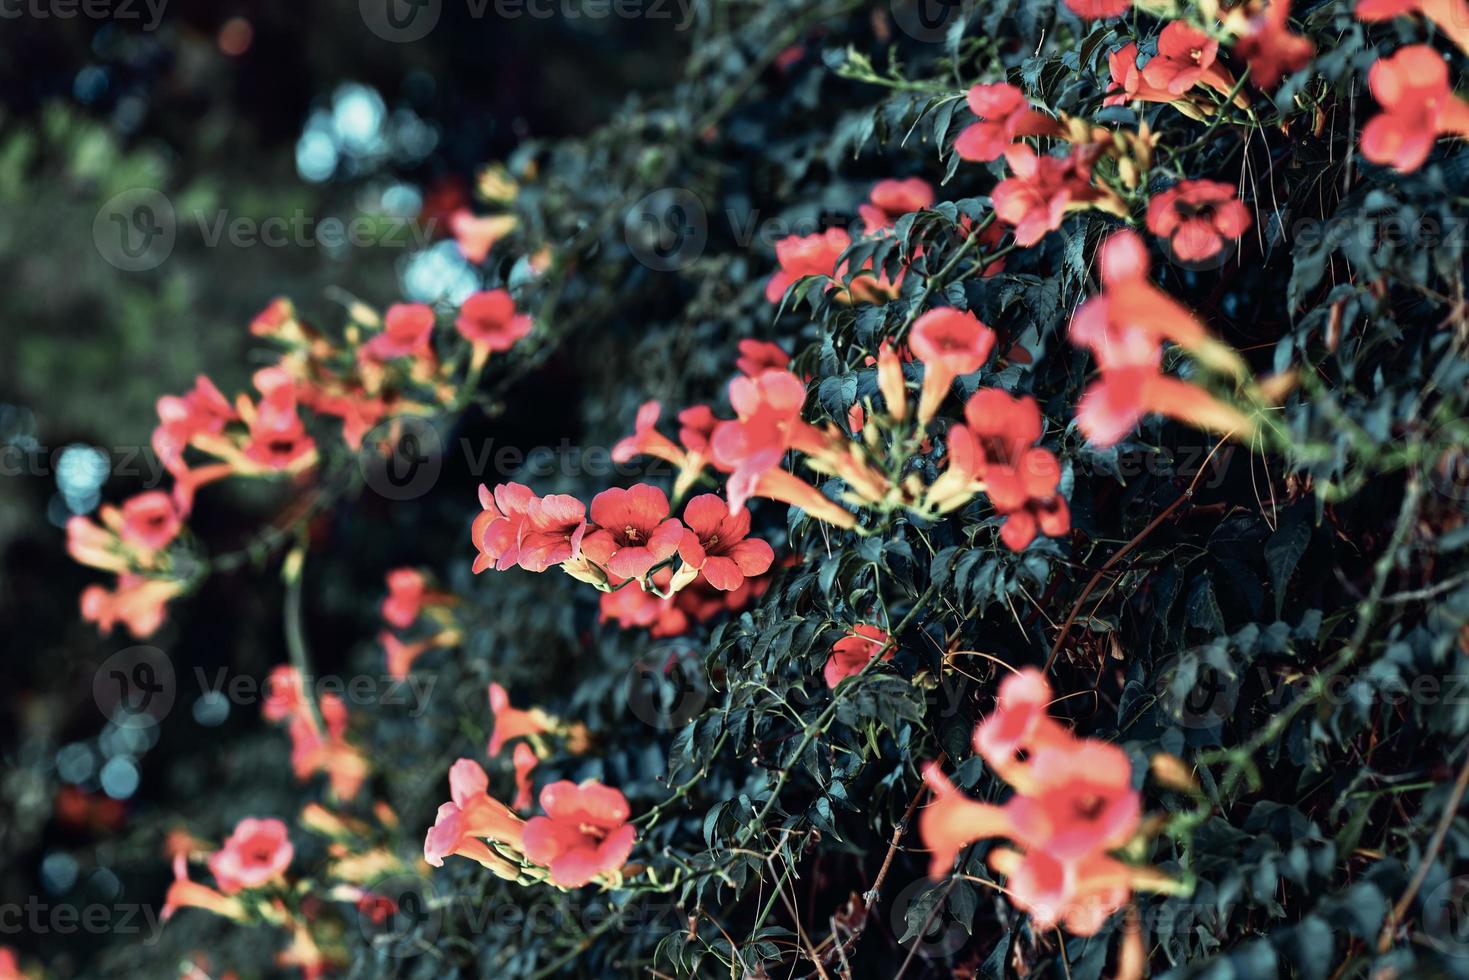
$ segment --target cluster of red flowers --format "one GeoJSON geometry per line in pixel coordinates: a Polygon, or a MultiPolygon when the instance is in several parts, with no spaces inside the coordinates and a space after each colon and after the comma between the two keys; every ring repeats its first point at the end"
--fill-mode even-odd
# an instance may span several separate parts
{"type": "Polygon", "coordinates": [[[288,299],[276,299],[251,322],[251,334],[279,343],[285,350],[278,363],[254,372],[258,400],[242,393],[231,403],[208,378],[200,376],[190,392],[158,399],[159,424],[152,435],[153,449],[175,483],[171,493],[149,490],[116,507],[103,506],[100,525],[82,515],[68,523],[68,548],[75,561],[118,575],[116,587],[89,586],[81,596],[82,615],[106,633],[120,623],[139,639],[155,632],[164,620],[166,603],[192,586],[169,549],[182,532],[199,488],[226,477],[304,477],[318,463],[318,449],[300,410],[341,419],[343,443],[355,451],[378,423],[401,414],[430,411],[432,404],[453,404],[464,386],[473,384],[491,353],[507,351],[531,330],[531,319],[517,312],[507,291],[493,289],[466,298],[454,324],[463,343],[444,364],[435,349],[436,312],[425,304],[394,304],[382,318],[361,304],[352,305],[344,344],[337,345],[300,320],[288,299]],[[205,459],[191,464],[191,453],[205,459]]]}
{"type": "Polygon", "coordinates": [[[1077,422],[1083,433],[1097,445],[1111,446],[1128,434],[1147,413],[1158,413],[1218,432],[1248,435],[1254,428],[1250,419],[1198,386],[1161,373],[1162,343],[1166,340],[1186,350],[1201,364],[1237,379],[1246,376],[1247,368],[1232,349],[1212,338],[1191,312],[1149,281],[1147,247],[1135,233],[1125,230],[1113,234],[1099,250],[1103,292],[1081,304],[1070,322],[1071,341],[1090,350],[1102,373],[1083,395],[1077,407],[1077,422]]]}
{"type": "Polygon", "coordinates": [[[563,780],[544,786],[538,799],[544,814],[523,821],[513,810],[488,795],[488,775],[474,760],[460,758],[449,770],[450,800],[439,807],[436,820],[425,836],[424,855],[426,862],[439,868],[448,855],[470,858],[506,880],[546,880],[560,888],[577,888],[596,881],[608,887],[616,885],[637,837],[625,796],[619,791],[590,780],[578,784],[563,780]]]}
{"type": "Polygon", "coordinates": [[[1131,867],[1108,855],[1138,834],[1142,807],[1127,754],[1116,746],[1093,739],[1079,738],[1046,715],[1052,692],[1043,674],[1029,667],[1007,678],[1000,686],[995,711],[974,730],[973,746],[988,768],[1016,791],[1002,806],[967,799],[932,763],[923,772],[935,798],[920,814],[919,833],[931,853],[930,876],[936,879],[948,874],[962,849],[979,840],[1006,837],[1017,849],[996,846],[988,854],[989,865],[1007,878],[1005,891],[1015,905],[1030,914],[1039,929],[1061,926],[1080,937],[1094,934],[1111,914],[1127,902],[1134,888],[1160,879],[1153,869],[1131,867]]]}
{"type": "Polygon", "coordinates": [[[454,647],[460,642],[460,631],[452,613],[457,597],[431,589],[424,573],[414,568],[399,568],[389,572],[386,577],[389,591],[380,608],[386,628],[380,634],[379,639],[385,650],[389,676],[400,680],[407,677],[418,657],[432,649],[454,647]],[[411,639],[400,636],[402,632],[416,634],[411,639]]]}
{"type": "Polygon", "coordinates": [[[342,801],[356,797],[371,767],[364,755],[346,739],[348,715],[345,703],[334,693],[324,692],[316,700],[317,710],[313,712],[300,672],[288,664],[274,668],[268,680],[266,696],[262,705],[262,715],[268,721],[285,724],[292,744],[291,765],[297,780],[305,781],[318,772],[326,773],[333,795],[342,801]]]}

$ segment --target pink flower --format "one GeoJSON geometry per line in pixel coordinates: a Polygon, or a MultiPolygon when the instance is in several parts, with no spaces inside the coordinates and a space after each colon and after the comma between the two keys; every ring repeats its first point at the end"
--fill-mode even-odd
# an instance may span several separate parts
{"type": "Polygon", "coordinates": [[[409,643],[402,642],[392,632],[384,630],[379,635],[379,642],[384,646],[387,671],[392,678],[400,680],[408,677],[414,662],[431,647],[431,642],[426,640],[409,643]]]}
{"type": "Polygon", "coordinates": [[[588,528],[585,504],[571,495],[552,494],[529,500],[526,511],[526,518],[521,530],[518,554],[518,564],[527,571],[540,572],[552,566],[580,556],[582,543],[588,528]]]}
{"type": "Polygon", "coordinates": [[[926,312],[913,323],[910,344],[913,353],[925,365],[925,375],[919,403],[918,419],[925,422],[931,419],[956,378],[979,370],[992,352],[996,339],[994,332],[972,313],[949,308],[941,308],[926,312]]]}
{"type": "Polygon", "coordinates": [[[544,733],[551,729],[551,720],[539,709],[524,710],[511,707],[507,691],[499,684],[492,681],[487,689],[490,708],[494,716],[494,724],[487,748],[487,755],[492,758],[497,756],[506,743],[514,739],[527,737],[544,733]]]}
{"type": "Polygon", "coordinates": [[[549,869],[551,882],[565,888],[581,887],[598,877],[616,873],[626,862],[635,841],[635,829],[628,823],[629,809],[625,796],[619,791],[593,781],[576,784],[564,780],[547,785],[540,793],[540,803],[547,815],[534,817],[526,823],[523,836],[524,852],[530,860],[549,869]]]}
{"type": "Polygon", "coordinates": [[[1125,105],[1133,101],[1165,103],[1175,101],[1176,97],[1165,89],[1157,88],[1147,84],[1137,64],[1138,49],[1135,42],[1130,42],[1109,53],[1108,60],[1111,77],[1107,96],[1104,100],[1105,106],[1125,105]]]}
{"type": "Polygon", "coordinates": [[[741,373],[754,378],[768,369],[786,369],[789,365],[791,358],[778,344],[747,338],[739,341],[738,345],[739,355],[736,366],[741,373]]]}
{"type": "Polygon", "coordinates": [[[381,610],[384,620],[390,625],[400,629],[406,629],[417,619],[423,604],[426,591],[426,583],[423,574],[413,568],[399,568],[389,572],[386,577],[389,593],[382,603],[381,610]]]}
{"type": "Polygon", "coordinates": [[[1154,88],[1165,90],[1175,96],[1181,96],[1200,82],[1228,95],[1236,81],[1228,71],[1216,63],[1219,43],[1185,21],[1171,21],[1158,37],[1158,53],[1142,70],[1145,81],[1154,88]]]}
{"type": "Polygon", "coordinates": [[[220,850],[209,856],[208,865],[223,893],[227,895],[281,881],[294,853],[285,824],[278,818],[245,818],[239,822],[220,850]]]}
{"type": "Polygon", "coordinates": [[[378,361],[404,357],[431,357],[431,336],[435,323],[435,314],[430,306],[420,303],[398,303],[389,307],[384,317],[384,331],[370,339],[363,348],[364,355],[378,361]]]}
{"type": "Polygon", "coordinates": [[[80,597],[81,613],[84,621],[96,623],[101,634],[109,633],[120,622],[134,638],[141,639],[152,635],[162,624],[166,615],[166,603],[183,592],[183,583],[174,580],[146,578],[137,575],[125,574],[118,577],[116,590],[111,592],[99,585],[92,585],[84,589],[80,597]]]}
{"type": "Polygon", "coordinates": [[[152,445],[165,467],[176,474],[183,466],[182,455],[184,449],[196,435],[219,435],[227,423],[238,418],[233,406],[207,377],[201,375],[196,378],[194,389],[182,396],[163,396],[156,402],[160,424],[153,432],[152,445]]]}
{"type": "Polygon", "coordinates": [[[1066,6],[1081,18],[1090,20],[1123,16],[1131,6],[1132,0],[1066,0],[1066,6]]]}
{"type": "Polygon", "coordinates": [[[1152,233],[1166,240],[1174,256],[1182,262],[1204,261],[1215,256],[1223,249],[1225,239],[1239,239],[1253,222],[1248,210],[1237,197],[1231,184],[1209,180],[1185,180],[1153,196],[1148,204],[1147,225],[1152,233]]]}
{"type": "Polygon", "coordinates": [[[535,496],[529,487],[516,483],[505,483],[497,486],[492,493],[484,484],[479,487],[479,498],[482,510],[471,526],[472,540],[479,553],[474,562],[473,571],[477,574],[491,567],[502,571],[515,565],[519,559],[520,541],[529,506],[535,496]]]}
{"type": "Polygon", "coordinates": [[[1253,80],[1265,90],[1274,87],[1285,73],[1300,70],[1309,63],[1315,51],[1315,44],[1307,38],[1290,31],[1288,23],[1291,0],[1264,0],[1263,6],[1247,21],[1247,31],[1235,44],[1235,53],[1246,60],[1253,80]]]}
{"type": "Polygon", "coordinates": [[[834,689],[843,679],[860,674],[872,660],[881,653],[881,659],[888,662],[892,659],[894,651],[888,647],[890,639],[887,633],[877,626],[858,624],[852,628],[852,633],[835,643],[823,671],[823,677],[828,687],[834,689]]]}
{"type": "Polygon", "coordinates": [[[1091,182],[1090,164],[1085,148],[1076,148],[1065,158],[1039,156],[1027,145],[1015,144],[1004,153],[1014,175],[1001,181],[993,190],[992,197],[995,213],[1000,220],[1014,227],[1016,244],[1026,247],[1034,245],[1048,232],[1059,228],[1067,212],[1099,198],[1091,182]]]}
{"type": "Polygon", "coordinates": [[[432,866],[442,868],[444,857],[458,855],[475,860],[503,877],[513,880],[518,876],[518,869],[492,851],[484,841],[488,838],[519,851],[525,824],[510,808],[487,795],[488,777],[483,768],[471,759],[461,758],[449,770],[451,801],[440,805],[434,825],[426,833],[423,858],[432,866]]]}
{"type": "Polygon", "coordinates": [[[450,231],[464,257],[471,263],[478,264],[484,261],[494,244],[515,228],[517,221],[514,215],[498,215],[478,216],[467,208],[460,207],[451,212],[448,219],[450,231]]]}
{"type": "Polygon", "coordinates": [[[731,510],[740,511],[761,476],[776,467],[789,449],[795,448],[818,453],[825,445],[825,436],[799,416],[806,399],[806,387],[791,371],[769,370],[754,378],[737,377],[729,384],[729,396],[738,419],[718,422],[710,439],[715,465],[731,474],[728,486],[731,510]]]}
{"type": "Polygon", "coordinates": [[[788,236],[775,243],[776,257],[780,268],[767,283],[764,296],[770,303],[779,303],[789,287],[801,278],[811,275],[835,276],[840,256],[851,244],[850,235],[842,229],[832,228],[823,233],[818,233],[807,236],[788,236]]]}
{"type": "Polygon", "coordinates": [[[1448,69],[1442,57],[1430,46],[1413,44],[1375,63],[1369,71],[1369,87],[1383,111],[1368,121],[1361,134],[1362,154],[1374,163],[1391,166],[1400,172],[1411,172],[1422,166],[1438,136],[1450,133],[1469,140],[1469,103],[1453,94],[1449,84],[1448,69]]]}
{"type": "Polygon", "coordinates": [[[513,809],[520,810],[528,809],[532,803],[532,783],[531,776],[539,761],[535,752],[527,742],[520,742],[515,747],[513,754],[513,762],[517,793],[512,805],[513,809]]]}
{"type": "Polygon", "coordinates": [[[611,488],[598,494],[591,503],[591,517],[596,529],[587,534],[580,545],[585,556],[619,578],[642,578],[655,565],[672,556],[682,539],[683,526],[677,519],[668,517],[669,503],[663,491],[651,485],[639,484],[629,489],[611,488]]]}
{"type": "Polygon", "coordinates": [[[997,513],[1007,516],[1000,533],[1005,544],[1016,552],[1024,549],[1034,538],[1038,530],[1052,537],[1064,534],[1071,524],[1066,500],[1057,492],[1062,469],[1052,452],[1032,445],[1041,437],[1041,416],[1033,397],[1012,397],[996,388],[978,390],[965,406],[967,428],[958,426],[950,430],[951,444],[957,446],[965,438],[973,439],[973,467],[997,513]]]}
{"type": "Polygon", "coordinates": [[[691,499],[685,509],[683,520],[686,527],[679,548],[680,555],[684,562],[700,571],[707,582],[718,590],[731,591],[743,585],[746,577],[764,574],[773,562],[774,552],[768,543],[757,538],[748,538],[751,523],[748,511],[731,514],[726,503],[715,494],[702,494],[691,499]]]}
{"type": "Polygon", "coordinates": [[[464,300],[455,323],[457,331],[475,347],[495,352],[505,352],[531,331],[533,324],[529,316],[517,312],[509,293],[502,289],[476,292],[464,300]]]}
{"type": "Polygon", "coordinates": [[[997,159],[1021,137],[1056,133],[1058,128],[1054,119],[1032,109],[1023,92],[1015,86],[1003,82],[975,85],[968,90],[967,101],[971,112],[981,120],[966,127],[956,139],[955,149],[961,158],[971,161],[991,161],[997,159]]]}
{"type": "MultiPolygon", "coordinates": [[[[879,181],[872,189],[868,202],[859,206],[859,213],[863,220],[865,233],[871,235],[893,227],[897,219],[904,215],[931,207],[935,199],[934,190],[928,182],[920,178],[910,178],[905,180],[889,179],[879,181]]],[[[782,364],[773,366],[786,367],[782,364]]]]}

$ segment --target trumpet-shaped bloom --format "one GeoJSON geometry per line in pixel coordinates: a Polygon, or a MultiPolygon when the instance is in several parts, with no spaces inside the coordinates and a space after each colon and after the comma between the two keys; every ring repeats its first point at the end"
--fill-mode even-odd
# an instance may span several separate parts
{"type": "Polygon", "coordinates": [[[925,374],[918,410],[919,421],[931,419],[957,376],[975,372],[985,363],[993,349],[996,339],[994,332],[972,313],[948,308],[927,311],[914,322],[910,342],[913,353],[925,364],[925,374]]]}
{"type": "Polygon", "coordinates": [[[457,208],[450,213],[448,221],[450,231],[460,251],[469,262],[478,264],[484,261],[492,247],[502,238],[514,230],[518,222],[516,216],[507,214],[478,216],[467,208],[457,208]]]}
{"type": "MultiPolygon", "coordinates": [[[[789,236],[777,242],[775,249],[780,268],[767,283],[765,296],[771,303],[779,303],[790,286],[803,277],[817,274],[840,280],[847,274],[847,267],[840,257],[852,243],[850,234],[841,228],[832,228],[823,233],[817,233],[807,236],[789,236]]],[[[836,295],[841,302],[878,300],[896,295],[901,278],[896,282],[870,272],[854,278],[849,291],[844,287],[836,295]]]]}
{"type": "Polygon", "coordinates": [[[511,740],[545,733],[552,728],[552,720],[539,709],[518,709],[511,706],[508,694],[500,684],[493,682],[488,686],[488,697],[490,708],[494,716],[494,725],[487,747],[487,754],[492,758],[498,755],[505,744],[511,740]]]}
{"type": "Polygon", "coordinates": [[[775,248],[779,269],[766,284],[765,297],[769,302],[779,303],[789,287],[801,278],[812,275],[836,276],[840,257],[851,244],[850,235],[842,229],[832,228],[825,232],[804,236],[788,236],[775,243],[775,248]]]}
{"type": "Polygon", "coordinates": [[[685,508],[683,519],[686,528],[678,550],[683,561],[700,572],[709,585],[720,590],[729,591],[739,588],[748,576],[756,576],[766,573],[775,558],[771,545],[761,539],[748,537],[751,521],[749,512],[745,510],[732,514],[724,501],[715,494],[702,494],[691,499],[685,508]]]}
{"type": "Polygon", "coordinates": [[[1043,673],[1028,667],[1002,682],[994,712],[976,729],[974,742],[984,761],[1016,790],[1002,806],[969,800],[933,764],[925,768],[924,777],[935,797],[919,816],[920,835],[932,853],[930,876],[937,879],[949,871],[960,850],[977,839],[1007,838],[1023,850],[1000,847],[990,851],[990,865],[1008,878],[1006,890],[1017,907],[1031,915],[1039,929],[1060,925],[1079,935],[1091,935],[1130,897],[1132,884],[1158,874],[1150,869],[1134,869],[1106,855],[1130,841],[1140,826],[1141,797],[1132,787],[1132,770],[1127,754],[1115,746],[1092,739],[1077,738],[1045,714],[1052,693],[1043,673]]]}
{"type": "Polygon", "coordinates": [[[1450,88],[1447,65],[1438,53],[1427,45],[1413,45],[1375,63],[1369,73],[1369,87],[1383,111],[1368,121],[1361,134],[1362,154],[1375,163],[1391,166],[1401,172],[1413,172],[1425,162],[1438,136],[1449,133],[1469,139],[1469,103],[1453,94],[1450,88]]]}
{"type": "Polygon", "coordinates": [[[510,294],[502,289],[477,292],[467,297],[461,305],[455,324],[459,333],[475,347],[495,352],[505,352],[532,330],[533,322],[529,316],[517,312],[510,294]]]}
{"type": "Polygon", "coordinates": [[[864,222],[865,234],[876,234],[892,227],[897,220],[904,215],[931,207],[935,199],[934,189],[927,181],[917,177],[905,179],[884,179],[875,184],[870,193],[869,201],[859,206],[859,214],[864,222]]]}
{"type": "Polygon", "coordinates": [[[981,389],[972,396],[965,409],[967,426],[956,426],[950,430],[950,443],[954,464],[968,469],[983,484],[994,510],[1007,517],[1001,529],[1001,539],[1014,551],[1024,550],[1039,531],[1049,536],[1058,536],[1070,529],[1069,510],[1059,491],[1061,468],[1051,451],[1032,445],[1041,437],[1041,420],[1038,406],[1030,396],[1012,397],[998,389],[981,389]]]}
{"type": "Polygon", "coordinates": [[[379,633],[379,642],[384,646],[386,665],[390,676],[400,680],[408,677],[414,662],[433,645],[428,639],[408,643],[401,640],[391,632],[385,630],[379,633]]]}
{"type": "Polygon", "coordinates": [[[246,911],[241,901],[188,878],[187,859],[183,853],[177,853],[173,859],[174,881],[169,885],[161,913],[162,920],[167,921],[181,908],[199,908],[236,921],[245,921],[246,911]]]}
{"type": "Polygon", "coordinates": [[[1005,158],[1015,175],[1001,181],[992,192],[994,210],[999,219],[1014,228],[1016,244],[1026,247],[1034,245],[1048,232],[1059,228],[1068,211],[1085,206],[1101,197],[1091,182],[1090,162],[1086,148],[1076,148],[1065,158],[1038,155],[1026,144],[1016,144],[1005,150],[1005,158]]]}
{"type": "Polygon", "coordinates": [[[422,357],[431,354],[431,337],[435,322],[435,316],[432,308],[423,303],[399,303],[390,306],[384,316],[384,330],[370,339],[363,347],[364,356],[380,361],[404,357],[422,357]]]}
{"type": "Polygon", "coordinates": [[[1104,105],[1110,106],[1127,104],[1134,101],[1167,103],[1175,101],[1178,97],[1166,89],[1149,85],[1137,63],[1138,50],[1135,42],[1130,42],[1109,53],[1108,60],[1111,79],[1104,105]]]}
{"type": "Polygon", "coordinates": [[[520,742],[515,747],[513,754],[513,762],[516,786],[516,796],[512,804],[513,810],[527,810],[532,805],[532,774],[539,762],[537,755],[528,743],[520,742]]]}
{"type": "Polygon", "coordinates": [[[216,435],[223,431],[226,424],[238,418],[235,409],[219,390],[207,377],[201,375],[196,378],[194,389],[182,396],[163,396],[156,402],[160,425],[152,432],[152,445],[165,467],[176,474],[183,468],[182,451],[197,434],[216,435]]]}
{"type": "Polygon", "coordinates": [[[1362,21],[1371,22],[1381,21],[1404,15],[1420,14],[1430,21],[1465,53],[1469,55],[1469,4],[1464,0],[1359,0],[1354,11],[1356,17],[1362,21]]]}
{"type": "Polygon", "coordinates": [[[1203,261],[1214,257],[1223,249],[1226,239],[1234,240],[1242,236],[1252,223],[1248,209],[1237,197],[1231,184],[1210,180],[1185,180],[1151,198],[1148,205],[1147,226],[1152,233],[1166,240],[1174,256],[1182,262],[1203,261]]]}
{"type": "Polygon", "coordinates": [[[1165,90],[1175,96],[1181,96],[1200,82],[1226,94],[1234,88],[1235,80],[1222,65],[1217,64],[1218,42],[1200,30],[1183,21],[1172,21],[1161,32],[1158,39],[1158,53],[1142,70],[1144,80],[1151,87],[1165,90]]]}
{"type": "Polygon", "coordinates": [[[834,689],[843,679],[860,674],[873,659],[881,654],[881,660],[890,661],[894,652],[889,645],[891,639],[885,631],[875,625],[859,624],[854,626],[851,633],[835,643],[823,670],[823,677],[828,687],[834,689]]]}
{"type": "Polygon", "coordinates": [[[565,888],[581,887],[599,876],[616,873],[625,864],[635,841],[635,829],[627,822],[630,814],[626,799],[620,791],[592,781],[577,784],[563,780],[548,785],[540,792],[540,803],[546,815],[534,817],[526,823],[523,836],[524,852],[530,860],[549,869],[551,882],[565,888]]]}
{"type": "Polygon", "coordinates": [[[592,523],[597,526],[581,540],[581,548],[586,557],[619,578],[642,578],[653,566],[673,556],[682,538],[684,527],[676,518],[670,518],[667,495],[659,488],[646,484],[640,484],[628,489],[614,488],[603,491],[593,498],[591,509],[592,523]]]}
{"type": "Polygon", "coordinates": [[[432,866],[442,868],[444,857],[458,855],[475,860],[501,876],[512,880],[518,877],[518,869],[491,851],[484,839],[489,839],[521,851],[525,822],[508,807],[487,795],[488,777],[483,768],[471,759],[461,758],[449,770],[451,801],[440,805],[434,824],[426,833],[423,858],[432,866]]]}
{"type": "Polygon", "coordinates": [[[220,850],[209,856],[208,865],[222,892],[227,895],[281,881],[294,853],[285,824],[278,818],[245,818],[239,822],[220,850]]]}
{"type": "Polygon", "coordinates": [[[1037,930],[1061,927],[1073,935],[1085,937],[1094,935],[1112,914],[1130,899],[1133,870],[1115,859],[1099,854],[1078,862],[1061,861],[1043,850],[1022,854],[1002,847],[991,853],[989,861],[992,868],[1007,877],[1006,890],[1017,908],[1030,914],[1037,930]]]}
{"type": "Polygon", "coordinates": [[[1288,22],[1291,0],[1265,0],[1263,7],[1247,20],[1246,31],[1237,41],[1234,48],[1236,54],[1247,62],[1253,80],[1264,89],[1275,87],[1284,74],[1302,69],[1309,63],[1316,49],[1312,41],[1291,31],[1288,22]]]}
{"type": "Polygon", "coordinates": [[[122,523],[119,534],[123,542],[145,553],[152,553],[167,547],[177,536],[182,528],[182,517],[172,498],[165,492],[155,490],[136,495],[124,502],[121,508],[122,523]]]}
{"type": "Polygon", "coordinates": [[[133,637],[140,639],[150,636],[161,626],[166,616],[166,603],[183,592],[183,583],[169,579],[146,578],[138,575],[124,574],[119,576],[115,590],[111,591],[99,585],[92,585],[83,590],[80,599],[81,614],[85,621],[96,623],[101,634],[110,633],[117,623],[124,625],[133,637]]]}
{"type": "Polygon", "coordinates": [[[1033,109],[1022,91],[1014,85],[1002,82],[976,85],[968,89],[967,100],[970,111],[981,120],[966,127],[955,140],[955,150],[961,158],[971,161],[991,161],[998,158],[1021,137],[1056,133],[1057,129],[1055,120],[1033,109]]]}
{"type": "Polygon", "coordinates": [[[381,606],[382,616],[387,623],[399,629],[405,629],[412,625],[419,615],[428,593],[426,580],[421,572],[412,568],[399,568],[388,572],[386,579],[389,591],[381,606]]]}
{"type": "Polygon", "coordinates": [[[748,497],[754,495],[759,478],[776,468],[787,451],[794,448],[812,454],[822,452],[826,446],[825,434],[800,418],[806,395],[805,385],[791,372],[784,370],[768,370],[754,378],[737,377],[729,385],[730,401],[738,416],[736,420],[718,422],[710,438],[713,460],[719,468],[731,473],[728,483],[731,510],[739,511],[748,497]]]}
{"type": "Polygon", "coordinates": [[[791,358],[778,344],[747,338],[739,341],[738,346],[739,355],[736,365],[738,370],[747,377],[755,377],[770,369],[784,370],[789,366],[791,358]]]}

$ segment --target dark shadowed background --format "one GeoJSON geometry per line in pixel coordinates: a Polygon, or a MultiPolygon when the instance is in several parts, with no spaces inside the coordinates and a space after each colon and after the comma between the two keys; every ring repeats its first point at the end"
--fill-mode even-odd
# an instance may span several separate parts
{"type": "MultiPolygon", "coordinates": [[[[536,17],[515,7],[446,2],[424,37],[400,42],[357,0],[115,3],[80,6],[46,0],[20,0],[0,10],[0,307],[0,648],[3,652],[0,896],[6,908],[0,941],[59,975],[97,971],[109,946],[149,939],[166,879],[156,836],[135,829],[179,821],[223,783],[219,771],[225,741],[263,737],[255,712],[204,700],[191,680],[170,724],[137,732],[108,725],[91,692],[98,665],[132,643],[122,632],[104,639],[78,616],[77,595],[95,576],[66,558],[62,526],[67,518],[158,484],[159,469],[147,448],[158,395],[185,390],[203,372],[232,393],[259,364],[245,326],[277,294],[322,310],[353,294],[378,307],[407,296],[429,299],[465,272],[443,223],[448,206],[467,197],[477,168],[527,138],[580,134],[602,120],[631,93],[660,90],[677,74],[686,45],[675,4],[668,19],[577,15],[577,9],[543,4],[536,17]],[[160,194],[172,212],[173,245],[136,263],[124,253],[109,203],[142,190],[160,194]],[[57,908],[145,906],[134,922],[66,928],[57,908]],[[333,242],[332,223],[356,219],[378,230],[367,245],[333,242]]],[[[282,660],[273,589],[256,595],[247,576],[218,580],[174,611],[171,642],[257,677],[282,660]]],[[[246,488],[201,500],[196,523],[218,541],[241,537],[274,501],[246,488]]],[[[374,555],[361,586],[375,589],[385,562],[405,559],[389,534],[360,544],[374,555]]],[[[330,610],[319,610],[311,628],[326,659],[337,649],[330,610]]],[[[525,419],[545,419],[532,382],[519,402],[525,419]]],[[[285,800],[291,788],[284,772],[275,783],[285,800]]]]}

